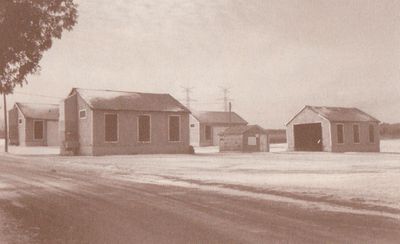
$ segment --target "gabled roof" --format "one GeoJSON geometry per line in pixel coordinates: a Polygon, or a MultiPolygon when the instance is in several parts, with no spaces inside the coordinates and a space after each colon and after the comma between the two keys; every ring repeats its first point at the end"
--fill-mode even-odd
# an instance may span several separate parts
{"type": "MultiPolygon", "coordinates": [[[[218,124],[227,124],[230,122],[229,116],[230,118],[229,112],[213,111],[192,111],[192,115],[201,123],[218,124]]],[[[234,124],[242,124],[246,125],[248,121],[246,121],[237,114],[235,112],[231,112],[231,123],[234,124]]]]}
{"type": "Polygon", "coordinates": [[[169,94],[163,94],[145,93],[121,91],[87,89],[77,88],[73,88],[70,94],[78,93],[81,97],[92,109],[107,110],[120,110],[143,111],[152,112],[152,111],[175,112],[190,112],[188,109],[169,94]]]}
{"type": "Polygon", "coordinates": [[[59,105],[55,104],[44,104],[24,103],[20,103],[18,102],[14,105],[16,105],[24,116],[26,118],[34,119],[53,120],[59,120],[59,105]]]}
{"type": "Polygon", "coordinates": [[[257,125],[238,125],[240,126],[235,126],[227,128],[226,130],[219,134],[222,135],[239,135],[244,133],[250,130],[255,130],[259,132],[260,133],[266,134],[267,133],[266,130],[257,125]]]}
{"type": "Polygon", "coordinates": [[[346,107],[336,107],[314,106],[310,106],[306,105],[303,109],[292,118],[286,125],[293,121],[298,115],[306,109],[309,109],[331,122],[380,122],[380,121],[368,114],[357,108],[351,107],[352,108],[346,107]]]}

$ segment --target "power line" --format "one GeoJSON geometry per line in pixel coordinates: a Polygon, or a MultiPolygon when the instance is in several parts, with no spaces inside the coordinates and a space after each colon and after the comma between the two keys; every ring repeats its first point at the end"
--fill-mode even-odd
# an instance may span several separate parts
{"type": "Polygon", "coordinates": [[[22,92],[14,92],[14,94],[17,94],[30,96],[43,97],[48,98],[61,99],[65,99],[61,97],[51,96],[39,94],[35,94],[22,92]]]}
{"type": "MultiPolygon", "coordinates": [[[[216,104],[220,105],[222,103],[220,102],[204,102],[191,100],[191,104],[211,104],[218,105],[216,104]]],[[[184,99],[179,99],[180,102],[184,103],[187,101],[184,99]]]]}

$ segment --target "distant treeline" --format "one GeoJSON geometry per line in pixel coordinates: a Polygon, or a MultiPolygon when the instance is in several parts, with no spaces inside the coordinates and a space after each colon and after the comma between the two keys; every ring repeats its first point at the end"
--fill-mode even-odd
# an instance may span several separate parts
{"type": "Polygon", "coordinates": [[[286,143],[286,130],[284,129],[268,129],[266,130],[269,136],[269,142],[273,144],[276,143],[286,143]]]}
{"type": "Polygon", "coordinates": [[[382,139],[399,139],[400,137],[400,123],[390,124],[386,123],[382,123],[380,126],[380,135],[382,139]]]}

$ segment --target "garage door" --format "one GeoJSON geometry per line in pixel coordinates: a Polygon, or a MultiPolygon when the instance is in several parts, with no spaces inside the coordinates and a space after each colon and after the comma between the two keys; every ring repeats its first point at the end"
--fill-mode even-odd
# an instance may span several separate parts
{"type": "Polygon", "coordinates": [[[320,123],[311,123],[309,124],[304,124],[294,125],[294,129],[295,149],[297,151],[322,151],[322,127],[320,123]]]}
{"type": "Polygon", "coordinates": [[[47,145],[50,146],[59,146],[59,139],[58,122],[56,121],[47,121],[47,145]]]}

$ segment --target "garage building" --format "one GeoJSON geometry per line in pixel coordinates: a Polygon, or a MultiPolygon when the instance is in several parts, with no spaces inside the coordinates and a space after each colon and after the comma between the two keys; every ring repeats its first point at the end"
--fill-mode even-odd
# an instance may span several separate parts
{"type": "Polygon", "coordinates": [[[335,107],[305,106],[302,110],[295,115],[286,125],[287,129],[287,142],[289,151],[318,151],[341,152],[380,152],[379,124],[379,120],[364,112],[356,108],[335,107]]]}

